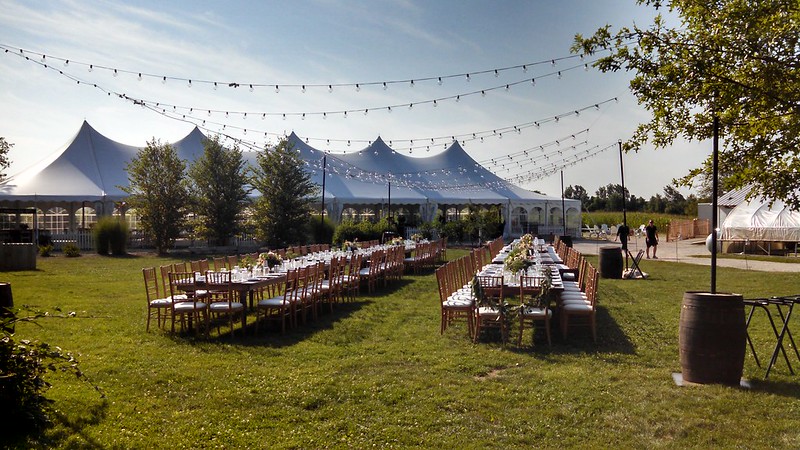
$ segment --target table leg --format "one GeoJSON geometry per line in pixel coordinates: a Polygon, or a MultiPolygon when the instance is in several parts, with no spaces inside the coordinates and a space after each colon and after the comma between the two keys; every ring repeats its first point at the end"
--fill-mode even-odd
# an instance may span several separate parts
{"type": "Polygon", "coordinates": [[[775,303],[775,304],[780,314],[784,321],[783,326],[780,333],[777,337],[777,344],[773,352],[765,377],[767,379],[771,369],[777,360],[778,354],[781,350],[789,368],[791,374],[794,374],[793,370],[790,364],[784,348],[782,342],[788,328],[788,322],[791,316],[794,304],[793,302],[789,302],[787,315],[784,317],[780,303],[775,303]]]}

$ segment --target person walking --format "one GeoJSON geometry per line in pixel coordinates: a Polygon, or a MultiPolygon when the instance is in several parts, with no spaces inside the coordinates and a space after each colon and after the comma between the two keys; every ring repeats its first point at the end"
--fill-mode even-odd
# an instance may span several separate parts
{"type": "Polygon", "coordinates": [[[647,258],[650,259],[650,248],[653,247],[653,259],[658,259],[657,255],[658,235],[657,228],[654,224],[653,220],[651,219],[648,224],[645,228],[646,238],[646,248],[647,258]]]}

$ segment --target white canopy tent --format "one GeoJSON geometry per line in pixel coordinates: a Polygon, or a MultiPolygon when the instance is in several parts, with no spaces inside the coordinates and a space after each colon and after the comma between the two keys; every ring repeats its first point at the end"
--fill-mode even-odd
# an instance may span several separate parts
{"type": "Polygon", "coordinates": [[[721,227],[721,235],[723,240],[740,241],[787,242],[800,242],[800,212],[792,210],[782,202],[778,200],[773,201],[771,207],[769,201],[757,200],[743,201],[731,211],[727,216],[721,227]]]}
{"type": "MultiPolygon", "coordinates": [[[[403,207],[427,221],[435,218],[437,210],[450,207],[462,208],[468,205],[500,206],[506,225],[505,235],[517,235],[529,230],[532,223],[542,233],[566,234],[580,235],[580,201],[547,196],[523,189],[506,182],[471,158],[457,142],[438,154],[420,158],[401,155],[379,138],[361,151],[345,154],[330,154],[311,147],[293,133],[288,139],[300,153],[313,182],[321,186],[325,180],[324,206],[328,216],[337,221],[345,208],[371,208],[378,209],[403,207]],[[567,217],[565,228],[562,217],[567,217]]],[[[71,214],[70,228],[75,227],[75,211],[90,206],[100,215],[109,215],[128,195],[119,187],[128,185],[126,166],[135,156],[139,148],[119,143],[102,135],[84,121],[75,137],[59,151],[31,168],[8,178],[0,187],[0,207],[14,208],[33,207],[45,211],[55,206],[66,209],[71,214]]],[[[195,127],[188,135],[173,144],[181,158],[190,164],[202,154],[205,135],[195,127]]],[[[249,164],[256,165],[256,152],[244,151],[243,155],[249,164]]]]}

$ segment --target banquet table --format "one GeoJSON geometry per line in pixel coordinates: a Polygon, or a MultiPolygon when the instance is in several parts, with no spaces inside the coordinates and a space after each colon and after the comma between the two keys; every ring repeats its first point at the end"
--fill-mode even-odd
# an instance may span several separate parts
{"type": "MultiPolygon", "coordinates": [[[[239,301],[243,304],[248,305],[251,310],[254,306],[254,293],[258,290],[272,285],[284,283],[286,279],[286,272],[279,273],[270,273],[248,278],[234,279],[231,283],[233,290],[239,293],[239,301]]],[[[177,287],[182,290],[188,292],[193,292],[206,289],[207,285],[205,281],[205,276],[195,276],[196,280],[194,284],[178,284],[177,287]]]]}

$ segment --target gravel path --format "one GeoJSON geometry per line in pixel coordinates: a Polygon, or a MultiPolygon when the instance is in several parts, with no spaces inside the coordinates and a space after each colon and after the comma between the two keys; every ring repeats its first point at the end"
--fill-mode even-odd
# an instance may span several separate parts
{"type": "MultiPolygon", "coordinates": [[[[704,239],[692,239],[675,242],[666,242],[662,239],[658,249],[658,260],[647,260],[645,255],[642,261],[643,265],[643,270],[647,271],[646,266],[659,261],[668,261],[710,266],[711,261],[710,254],[706,248],[704,239]]],[[[717,267],[730,267],[751,270],[773,272],[800,272],[800,263],[787,263],[738,259],[717,258],[717,267]]],[[[600,240],[590,240],[576,239],[573,246],[582,253],[593,255],[598,255],[600,246],[620,246],[619,242],[600,240]]],[[[635,255],[639,249],[645,250],[644,238],[633,239],[628,243],[631,254],[635,255]]]]}

